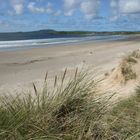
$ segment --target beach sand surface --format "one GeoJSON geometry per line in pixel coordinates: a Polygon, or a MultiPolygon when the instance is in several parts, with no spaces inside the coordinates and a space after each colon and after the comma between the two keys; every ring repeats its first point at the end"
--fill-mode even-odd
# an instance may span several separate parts
{"type": "Polygon", "coordinates": [[[33,48],[21,50],[13,51],[1,51],[0,54],[0,88],[1,94],[5,92],[26,86],[31,86],[32,82],[40,81],[43,80],[47,71],[49,72],[49,76],[50,80],[54,78],[54,76],[58,74],[62,74],[62,73],[66,67],[70,72],[68,73],[72,73],[77,67],[82,68],[88,68],[93,69],[95,68],[97,72],[104,73],[113,68],[117,65],[120,58],[124,55],[130,51],[135,50],[140,48],[140,37],[136,37],[138,39],[130,38],[128,40],[116,41],[92,42],[87,42],[75,44],[68,44],[58,45],[47,47],[33,48]]]}

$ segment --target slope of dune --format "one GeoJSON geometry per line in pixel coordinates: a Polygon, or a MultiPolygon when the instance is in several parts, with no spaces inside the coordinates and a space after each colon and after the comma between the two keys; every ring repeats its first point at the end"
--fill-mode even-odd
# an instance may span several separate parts
{"type": "Polygon", "coordinates": [[[131,52],[130,52],[126,55],[121,58],[117,66],[111,70],[111,71],[104,74],[104,76],[103,80],[99,83],[99,87],[98,88],[101,92],[102,93],[104,92],[115,93],[115,95],[113,99],[113,101],[116,100],[120,100],[129,97],[134,94],[136,88],[140,80],[140,50],[136,50],[131,52]]]}

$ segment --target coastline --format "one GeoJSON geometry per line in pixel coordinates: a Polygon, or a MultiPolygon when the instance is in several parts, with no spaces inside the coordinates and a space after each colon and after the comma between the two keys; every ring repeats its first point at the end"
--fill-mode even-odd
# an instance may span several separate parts
{"type": "Polygon", "coordinates": [[[93,43],[102,42],[115,41],[119,41],[128,40],[129,38],[132,39],[132,37],[136,38],[136,35],[135,37],[131,35],[103,35],[101,36],[93,36],[81,37],[65,38],[56,38],[40,39],[24,40],[7,41],[0,41],[0,52],[3,51],[20,51],[35,48],[44,48],[56,46],[66,45],[70,44],[74,45],[86,43],[93,43]]]}
{"type": "Polygon", "coordinates": [[[43,80],[45,75],[46,71],[48,71],[50,76],[50,80],[53,79],[56,74],[61,74],[62,71],[67,67],[70,72],[68,73],[72,73],[75,69],[77,67],[81,68],[83,67],[88,68],[86,67],[96,68],[101,72],[105,72],[113,68],[118,62],[120,58],[121,57],[128,52],[134,50],[139,49],[140,43],[139,38],[140,40],[140,36],[135,37],[137,38],[133,37],[126,40],[94,42],[88,42],[72,44],[54,45],[51,47],[29,48],[29,49],[14,51],[6,51],[0,52],[0,87],[0,91],[15,89],[19,88],[19,85],[30,85],[34,81],[38,81],[43,80]]]}

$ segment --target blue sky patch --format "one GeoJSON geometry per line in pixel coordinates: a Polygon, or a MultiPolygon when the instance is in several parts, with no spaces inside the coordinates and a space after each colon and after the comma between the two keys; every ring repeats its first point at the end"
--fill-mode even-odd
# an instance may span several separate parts
{"type": "Polygon", "coordinates": [[[0,32],[23,31],[39,30],[44,29],[67,30],[78,30],[101,31],[140,31],[140,0],[0,0],[0,32]]]}

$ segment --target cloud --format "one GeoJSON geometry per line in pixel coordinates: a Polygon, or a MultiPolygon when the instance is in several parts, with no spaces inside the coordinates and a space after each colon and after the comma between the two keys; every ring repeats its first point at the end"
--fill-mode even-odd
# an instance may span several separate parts
{"type": "Polygon", "coordinates": [[[111,12],[110,21],[115,21],[120,17],[119,8],[119,0],[111,0],[110,3],[111,12]]]}
{"type": "Polygon", "coordinates": [[[140,13],[140,0],[122,0],[124,1],[119,1],[119,4],[120,12],[124,14],[133,14],[140,13]]]}
{"type": "Polygon", "coordinates": [[[67,16],[72,16],[73,14],[76,10],[80,10],[84,15],[87,20],[91,20],[96,17],[97,17],[98,12],[100,4],[100,0],[85,0],[87,1],[83,0],[64,0],[64,15],[67,16]]]}
{"type": "Polygon", "coordinates": [[[140,0],[111,0],[110,2],[110,6],[112,10],[111,9],[111,14],[112,14],[110,19],[112,20],[116,20],[120,17],[123,16],[138,15],[140,14],[140,0]]]}
{"type": "Polygon", "coordinates": [[[96,17],[97,17],[97,15],[99,7],[100,1],[98,0],[87,0],[85,1],[84,1],[81,3],[80,8],[81,12],[86,16],[84,17],[88,20],[91,20],[96,17]]]}
{"type": "Polygon", "coordinates": [[[51,14],[53,12],[52,5],[51,3],[48,3],[47,7],[40,7],[36,6],[36,3],[34,2],[30,2],[28,5],[28,9],[33,13],[46,13],[51,14]]]}
{"type": "Polygon", "coordinates": [[[40,6],[37,6],[35,2],[30,2],[27,7],[28,7],[29,11],[33,13],[42,13],[51,14],[55,16],[59,16],[61,13],[61,11],[60,10],[56,11],[53,9],[53,6],[49,1],[46,7],[42,6],[44,7],[40,6]]]}
{"type": "Polygon", "coordinates": [[[75,10],[78,9],[80,4],[82,0],[64,0],[64,14],[67,16],[72,16],[75,10]]]}
{"type": "Polygon", "coordinates": [[[18,14],[19,15],[23,13],[23,11],[24,5],[23,7],[24,3],[24,0],[11,0],[11,3],[13,8],[17,15],[18,14]]]}

